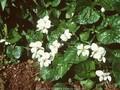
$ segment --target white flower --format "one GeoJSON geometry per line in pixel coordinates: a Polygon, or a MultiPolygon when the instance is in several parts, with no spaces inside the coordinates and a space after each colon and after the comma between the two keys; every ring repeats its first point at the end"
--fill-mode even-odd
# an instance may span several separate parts
{"type": "Polygon", "coordinates": [[[106,58],[104,57],[100,57],[102,58],[98,59],[98,61],[103,61],[105,63],[106,62],[106,58]]]}
{"type": "Polygon", "coordinates": [[[61,45],[56,39],[52,44],[55,48],[59,48],[61,45]]]}
{"type": "Polygon", "coordinates": [[[5,39],[1,39],[0,42],[1,43],[5,43],[5,45],[9,45],[10,43],[11,42],[7,42],[5,39]]]}
{"type": "Polygon", "coordinates": [[[32,58],[35,59],[36,57],[37,52],[36,52],[32,54],[32,58]]]}
{"type": "Polygon", "coordinates": [[[105,8],[103,6],[101,9],[101,12],[105,12],[105,8]]]}
{"type": "Polygon", "coordinates": [[[31,49],[32,57],[33,59],[40,58],[43,53],[44,53],[44,49],[32,48],[31,49]]]}
{"type": "Polygon", "coordinates": [[[46,52],[44,52],[42,56],[42,59],[46,59],[46,60],[50,58],[50,53],[46,52]]]}
{"type": "Polygon", "coordinates": [[[77,55],[79,56],[81,54],[84,56],[89,56],[89,50],[87,50],[91,47],[89,45],[85,45],[85,46],[82,44],[81,44],[77,46],[77,55]]]}
{"type": "Polygon", "coordinates": [[[62,41],[66,41],[71,38],[72,35],[69,31],[69,29],[66,29],[64,33],[64,34],[61,35],[60,38],[62,41]]]}
{"type": "Polygon", "coordinates": [[[47,16],[43,17],[43,18],[38,20],[37,22],[37,26],[36,27],[38,28],[37,31],[41,31],[42,33],[46,33],[47,35],[48,31],[48,30],[51,26],[51,21],[49,20],[49,16],[47,16]]]}
{"type": "Polygon", "coordinates": [[[31,47],[32,58],[34,59],[40,57],[40,52],[44,52],[44,48],[42,46],[42,42],[38,41],[34,42],[31,42],[29,46],[31,47]]]}
{"type": "Polygon", "coordinates": [[[0,42],[1,43],[5,42],[6,40],[5,39],[1,39],[0,42]]]}
{"type": "Polygon", "coordinates": [[[37,48],[41,48],[42,44],[42,42],[38,41],[34,42],[31,42],[29,46],[32,47],[37,48]]]}
{"type": "Polygon", "coordinates": [[[96,73],[96,74],[99,78],[100,83],[102,81],[107,81],[108,79],[109,83],[112,79],[112,77],[111,77],[109,72],[105,73],[101,70],[97,70],[96,73]]]}
{"type": "Polygon", "coordinates": [[[51,54],[53,55],[57,53],[58,52],[58,48],[54,48],[54,46],[50,45],[51,54]]]}
{"type": "Polygon", "coordinates": [[[9,45],[11,43],[6,41],[5,40],[5,45],[9,45]]]}
{"type": "Polygon", "coordinates": [[[50,45],[49,46],[49,47],[51,51],[51,53],[56,54],[57,53],[59,48],[60,48],[61,44],[56,40],[50,45]]]}
{"type": "Polygon", "coordinates": [[[38,28],[38,32],[39,31],[44,29],[45,24],[43,19],[39,19],[37,22],[37,26],[36,27],[38,28]]]}
{"type": "Polygon", "coordinates": [[[45,50],[42,49],[38,50],[36,54],[36,58],[40,58],[44,55],[44,51],[45,50]]]}
{"type": "MultiPolygon", "coordinates": [[[[44,48],[42,46],[42,42],[38,41],[34,42],[31,42],[29,46],[31,47],[32,58],[35,59],[37,59],[40,64],[41,69],[43,67],[48,67],[50,65],[54,58],[52,54],[51,55],[51,51],[50,53],[44,51],[44,48]]],[[[56,48],[57,47],[58,48],[60,46],[58,42],[56,41],[54,42],[53,43],[54,47],[56,48]]]]}
{"type": "Polygon", "coordinates": [[[93,57],[93,58],[98,60],[99,61],[103,61],[105,63],[106,60],[104,56],[105,56],[106,52],[106,51],[103,47],[99,47],[97,44],[93,43],[92,42],[91,48],[92,52],[91,57],[93,57]]]}
{"type": "Polygon", "coordinates": [[[43,29],[42,32],[47,34],[48,32],[48,30],[47,29],[43,29]]]}
{"type": "Polygon", "coordinates": [[[43,19],[45,23],[45,28],[49,29],[51,26],[51,21],[49,20],[49,16],[45,16],[43,19]]]}
{"type": "Polygon", "coordinates": [[[48,67],[51,63],[53,61],[49,60],[41,60],[40,65],[41,69],[43,67],[48,67]]]}
{"type": "Polygon", "coordinates": [[[91,50],[96,51],[98,50],[98,45],[94,43],[92,43],[91,48],[91,50]]]}
{"type": "Polygon", "coordinates": [[[33,47],[32,49],[31,47],[31,53],[33,53],[37,52],[38,48],[33,47]]]}
{"type": "Polygon", "coordinates": [[[43,66],[47,67],[51,64],[52,60],[49,58],[51,57],[50,53],[46,52],[44,52],[42,56],[43,57],[38,58],[38,60],[40,63],[40,67],[44,67],[43,66]]]}
{"type": "Polygon", "coordinates": [[[37,57],[36,56],[38,48],[31,48],[32,57],[33,59],[37,57]]]}
{"type": "Polygon", "coordinates": [[[52,61],[51,60],[47,60],[44,62],[44,66],[47,67],[51,64],[52,61]]]}

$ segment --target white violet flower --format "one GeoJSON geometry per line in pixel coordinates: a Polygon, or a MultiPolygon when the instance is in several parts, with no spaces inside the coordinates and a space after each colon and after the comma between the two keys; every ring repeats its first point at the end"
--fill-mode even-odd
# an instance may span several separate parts
{"type": "Polygon", "coordinates": [[[93,43],[92,42],[91,48],[92,52],[91,57],[93,57],[93,58],[98,60],[99,61],[103,61],[105,64],[106,61],[105,57],[104,57],[106,53],[106,51],[103,47],[99,47],[97,44],[93,43]]]}
{"type": "Polygon", "coordinates": [[[6,40],[5,39],[1,39],[0,42],[1,43],[5,42],[6,40]]]}
{"type": "Polygon", "coordinates": [[[59,48],[60,48],[61,44],[56,40],[50,45],[49,46],[49,47],[51,51],[51,53],[56,54],[57,53],[59,48]]]}
{"type": "Polygon", "coordinates": [[[72,35],[69,31],[69,29],[66,29],[64,33],[64,34],[61,35],[60,38],[62,41],[66,41],[71,38],[72,35]]]}
{"type": "MultiPolygon", "coordinates": [[[[40,64],[40,67],[48,67],[50,65],[54,58],[52,54],[51,55],[51,51],[50,53],[44,51],[44,48],[42,46],[42,42],[38,41],[34,42],[31,42],[29,46],[31,47],[32,58],[35,59],[37,59],[40,64]]],[[[56,41],[53,43],[55,47],[58,47],[60,45],[56,43],[58,42],[56,41]]]]}
{"type": "Polygon", "coordinates": [[[9,45],[11,43],[6,41],[5,40],[5,45],[9,45]]]}
{"type": "Polygon", "coordinates": [[[89,45],[85,45],[81,44],[77,46],[77,55],[79,56],[81,54],[84,56],[89,56],[89,50],[90,46],[89,45]]]}
{"type": "Polygon", "coordinates": [[[42,66],[48,67],[51,63],[52,61],[50,57],[51,57],[50,53],[46,52],[44,52],[42,56],[43,57],[38,58],[38,60],[40,63],[40,67],[44,67],[42,66]]]}
{"type": "Polygon", "coordinates": [[[105,12],[105,8],[103,6],[101,9],[101,12],[105,12]]]}
{"type": "Polygon", "coordinates": [[[5,43],[5,45],[9,45],[10,43],[11,42],[7,42],[5,39],[1,39],[0,42],[1,43],[5,43]]]}
{"type": "Polygon", "coordinates": [[[37,26],[36,27],[38,28],[37,31],[42,31],[40,32],[44,33],[48,34],[48,30],[52,25],[51,26],[51,21],[49,20],[49,16],[47,16],[43,17],[43,18],[38,20],[37,22],[37,26]]]}
{"type": "Polygon", "coordinates": [[[39,51],[44,52],[44,48],[42,46],[42,42],[38,41],[34,42],[31,42],[29,46],[31,47],[32,58],[35,59],[33,58],[38,58],[38,53],[39,51]]]}
{"type": "Polygon", "coordinates": [[[38,41],[34,42],[31,42],[29,46],[33,48],[33,47],[36,48],[41,48],[42,46],[42,42],[38,41]]]}
{"type": "Polygon", "coordinates": [[[96,74],[99,78],[100,83],[102,81],[109,81],[109,83],[112,79],[112,77],[111,77],[109,72],[106,73],[101,70],[97,70],[96,73],[96,74]]]}

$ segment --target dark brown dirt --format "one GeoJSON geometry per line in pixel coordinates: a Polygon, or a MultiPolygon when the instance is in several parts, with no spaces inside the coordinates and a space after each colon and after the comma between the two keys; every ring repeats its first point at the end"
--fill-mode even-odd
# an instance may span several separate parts
{"type": "Polygon", "coordinates": [[[52,84],[49,82],[36,82],[36,86],[35,90],[52,90],[52,86],[51,88],[52,84]]]}
{"type": "Polygon", "coordinates": [[[35,80],[36,72],[35,68],[33,68],[32,64],[29,64],[28,62],[24,62],[16,65],[12,65],[6,69],[4,73],[5,79],[6,79],[5,90],[34,90],[35,88],[35,80]]]}

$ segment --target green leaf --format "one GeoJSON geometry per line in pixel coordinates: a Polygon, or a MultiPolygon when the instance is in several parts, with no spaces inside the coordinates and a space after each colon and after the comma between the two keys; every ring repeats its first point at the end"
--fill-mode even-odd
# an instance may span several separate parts
{"type": "Polygon", "coordinates": [[[62,83],[57,83],[53,86],[53,90],[69,90],[69,88],[68,88],[62,83]]]}
{"type": "Polygon", "coordinates": [[[111,29],[113,29],[120,28],[120,16],[118,15],[113,15],[115,16],[111,16],[104,18],[102,22],[97,28],[99,31],[106,29],[106,28],[111,29]],[[108,28],[108,27],[109,27],[110,28],[108,28]]]}
{"type": "Polygon", "coordinates": [[[67,8],[66,13],[66,18],[72,18],[75,12],[76,6],[76,2],[74,1],[69,3],[68,3],[67,7],[65,8],[67,8]]]}
{"type": "Polygon", "coordinates": [[[101,33],[100,32],[97,36],[98,41],[102,43],[103,44],[109,44],[116,43],[120,43],[120,29],[116,30],[113,29],[113,32],[112,30],[108,31],[106,30],[105,32],[101,33]]]}
{"type": "Polygon", "coordinates": [[[86,80],[80,81],[81,85],[86,89],[84,90],[91,90],[93,88],[94,84],[94,82],[92,80],[88,79],[86,80]]]}
{"type": "Polygon", "coordinates": [[[72,65],[73,64],[63,64],[65,65],[61,64],[61,65],[58,64],[57,68],[56,66],[56,71],[55,76],[53,80],[57,80],[63,77],[70,68],[72,65]]]}
{"type": "Polygon", "coordinates": [[[3,30],[5,36],[7,39],[8,33],[8,29],[6,24],[5,23],[3,30]]]}
{"type": "Polygon", "coordinates": [[[113,57],[120,58],[120,50],[112,50],[111,53],[115,56],[113,57]]]}
{"type": "Polygon", "coordinates": [[[77,64],[84,61],[87,60],[88,57],[85,57],[81,55],[81,56],[79,56],[77,55],[77,48],[76,47],[70,47],[65,52],[63,56],[62,54],[56,56],[55,60],[53,61],[53,65],[55,65],[55,66],[59,64],[60,65],[60,64],[66,63],[66,64],[77,64]],[[59,58],[63,60],[58,60],[59,58]],[[58,57],[60,57],[58,58],[58,57]]]}
{"type": "Polygon", "coordinates": [[[116,9],[117,11],[117,7],[118,8],[120,4],[120,0],[95,0],[95,2],[96,2],[103,7],[108,10],[112,10],[116,9]]]}
{"type": "Polygon", "coordinates": [[[52,0],[51,3],[52,7],[56,7],[60,4],[61,0],[52,0]]]}
{"type": "Polygon", "coordinates": [[[76,61],[77,52],[76,48],[70,48],[68,49],[67,49],[64,55],[64,61],[62,62],[70,63],[74,63],[75,59],[76,61]]]}
{"type": "Polygon", "coordinates": [[[110,16],[112,17],[108,17],[103,23],[105,24],[105,28],[104,26],[103,30],[100,31],[99,29],[100,33],[97,34],[97,38],[100,43],[105,44],[119,43],[120,43],[120,16],[110,16]],[[104,29],[107,27],[110,26],[110,28],[108,29],[104,29]]]}
{"type": "MultiPolygon", "coordinates": [[[[65,65],[61,64],[59,65],[58,63],[58,65],[52,68],[42,68],[41,72],[40,73],[41,76],[43,80],[50,81],[58,80],[58,79],[62,78],[65,73],[69,70],[72,64],[63,64],[65,65]]],[[[62,60],[61,58],[60,60],[62,60]]]]}
{"type": "Polygon", "coordinates": [[[44,80],[49,80],[53,81],[54,80],[59,80],[57,79],[62,78],[65,73],[69,70],[72,65],[70,62],[71,62],[76,59],[74,58],[76,57],[72,50],[73,50],[72,48],[71,50],[69,49],[71,51],[67,51],[64,55],[64,57],[56,57],[54,60],[53,64],[53,68],[46,68],[41,70],[41,75],[44,80]]]}
{"type": "Polygon", "coordinates": [[[8,46],[6,52],[6,53],[9,58],[13,58],[18,59],[21,57],[22,51],[22,47],[18,46],[13,47],[15,46],[8,46]]]}
{"type": "Polygon", "coordinates": [[[40,76],[42,79],[48,81],[46,80],[50,81],[54,78],[55,74],[55,70],[54,72],[52,68],[47,68],[43,67],[40,71],[40,76]]]}
{"type": "Polygon", "coordinates": [[[77,71],[75,72],[84,72],[88,71],[95,70],[95,62],[91,60],[87,59],[89,60],[87,60],[76,65],[75,68],[78,68],[76,69],[77,71]]]}
{"type": "Polygon", "coordinates": [[[77,30],[79,26],[77,26],[75,22],[68,21],[66,24],[66,28],[70,30],[70,32],[75,33],[77,30]]]}
{"type": "Polygon", "coordinates": [[[3,11],[6,5],[7,0],[2,0],[0,1],[2,8],[3,11]]]}
{"type": "Polygon", "coordinates": [[[115,78],[116,83],[120,88],[120,68],[119,70],[120,62],[120,58],[115,58],[117,59],[113,60],[112,64],[112,68],[113,74],[115,78]]]}
{"type": "Polygon", "coordinates": [[[110,52],[111,53],[109,58],[111,58],[108,60],[113,59],[111,60],[112,62],[112,73],[115,79],[115,81],[116,85],[120,87],[120,68],[119,70],[120,62],[120,50],[119,49],[115,50],[112,49],[110,52]]]}
{"type": "Polygon", "coordinates": [[[74,47],[71,47],[67,49],[63,57],[61,54],[60,56],[56,56],[56,57],[53,62],[52,65],[52,67],[47,68],[43,68],[41,71],[41,76],[44,80],[48,80],[52,81],[57,80],[63,77],[66,73],[71,67],[74,63],[78,63],[82,61],[81,59],[76,60],[77,55],[76,50],[74,47]]]}
{"type": "Polygon", "coordinates": [[[102,86],[103,85],[97,84],[95,88],[95,90],[104,90],[102,86]]]}
{"type": "Polygon", "coordinates": [[[23,32],[23,36],[24,34],[25,36],[28,41],[28,42],[41,41],[43,38],[43,34],[41,32],[31,31],[33,30],[26,32],[28,33],[23,32]]]}
{"type": "Polygon", "coordinates": [[[9,58],[13,58],[12,51],[13,47],[9,46],[8,46],[6,50],[6,54],[9,58]]]}
{"type": "Polygon", "coordinates": [[[63,21],[57,26],[59,27],[55,28],[55,31],[52,31],[49,36],[49,38],[48,36],[49,41],[53,42],[53,41],[58,39],[63,32],[64,34],[64,28],[65,30],[64,26],[65,28],[65,22],[63,21]]]}
{"type": "Polygon", "coordinates": [[[90,33],[89,31],[85,32],[84,32],[80,34],[80,37],[81,41],[87,41],[89,37],[90,33]]]}
{"type": "MultiPolygon", "coordinates": [[[[61,11],[57,9],[52,9],[51,14],[52,17],[55,18],[59,18],[61,14],[61,11]]],[[[55,19],[55,24],[57,22],[55,19]]]]}
{"type": "Polygon", "coordinates": [[[55,27],[55,30],[51,32],[48,38],[50,42],[54,42],[53,41],[58,39],[59,38],[61,34],[63,34],[66,29],[69,29],[71,33],[75,33],[77,30],[77,26],[74,22],[68,21],[69,22],[62,21],[56,29],[55,27]]]}
{"type": "Polygon", "coordinates": [[[10,44],[18,42],[22,37],[21,36],[18,32],[17,28],[13,29],[12,29],[11,33],[10,31],[7,41],[8,39],[8,42],[12,43],[10,44]]]}
{"type": "Polygon", "coordinates": [[[17,59],[19,59],[22,53],[22,47],[18,46],[15,46],[14,48],[14,52],[12,52],[13,56],[17,59]]]}
{"type": "Polygon", "coordinates": [[[77,4],[76,8],[76,12],[81,12],[81,10],[82,10],[86,7],[91,6],[93,2],[89,0],[76,0],[77,4]]]}
{"type": "Polygon", "coordinates": [[[113,15],[115,16],[110,16],[104,20],[105,23],[103,24],[108,25],[111,27],[109,28],[117,28],[115,27],[119,28],[120,26],[120,16],[118,15],[113,15]]]}
{"type": "Polygon", "coordinates": [[[81,78],[88,78],[95,77],[96,76],[94,71],[96,67],[95,66],[95,62],[93,61],[89,61],[89,59],[87,60],[82,62],[76,65],[75,68],[76,75],[77,75],[81,78]]]}
{"type": "Polygon", "coordinates": [[[90,7],[87,7],[83,9],[83,10],[78,17],[78,21],[76,21],[80,24],[92,24],[98,21],[100,17],[100,15],[90,7]]]}

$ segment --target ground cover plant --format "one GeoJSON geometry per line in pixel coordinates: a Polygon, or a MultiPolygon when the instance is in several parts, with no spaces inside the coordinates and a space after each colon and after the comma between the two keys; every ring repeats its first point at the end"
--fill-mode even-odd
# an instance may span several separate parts
{"type": "Polygon", "coordinates": [[[0,62],[0,90],[41,90],[43,89],[48,90],[109,90],[119,90],[120,86],[120,32],[120,0],[0,0],[0,62]]]}

